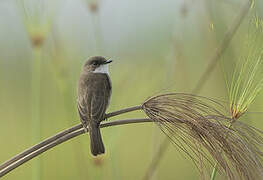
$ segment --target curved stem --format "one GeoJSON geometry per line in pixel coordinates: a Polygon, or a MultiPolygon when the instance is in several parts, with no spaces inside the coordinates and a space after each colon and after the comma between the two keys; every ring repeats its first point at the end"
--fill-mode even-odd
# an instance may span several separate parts
{"type": "MultiPolygon", "coordinates": [[[[33,152],[28,154],[28,155],[22,157],[18,160],[16,162],[12,163],[8,166],[3,169],[0,170],[0,177],[2,177],[11,171],[20,166],[26,162],[41,154],[46,151],[62,143],[80,135],[85,133],[84,129],[82,128],[80,128],[63,136],[59,138],[44,146],[37,148],[34,146],[27,150],[34,149],[36,150],[30,152],[33,152]]],[[[118,120],[110,122],[106,122],[106,123],[100,125],[100,128],[105,128],[105,127],[121,125],[127,124],[138,123],[153,122],[152,120],[148,118],[143,118],[145,119],[134,119],[122,120],[118,120]]],[[[59,134],[64,134],[70,130],[71,129],[75,129],[81,125],[77,125],[65,130],[50,138],[49,139],[53,138],[59,134]]],[[[44,142],[43,140],[42,144],[44,142]]]]}
{"type": "Polygon", "coordinates": [[[135,106],[123,109],[116,111],[106,114],[106,117],[104,118],[109,118],[115,116],[126,113],[138,110],[141,110],[142,108],[142,107],[140,104],[139,106],[135,106]]]}
{"type": "Polygon", "coordinates": [[[143,178],[143,180],[147,180],[152,179],[153,174],[154,175],[156,168],[157,170],[157,166],[158,166],[161,159],[161,158],[165,152],[165,151],[170,143],[170,139],[169,138],[165,138],[160,145],[157,153],[155,153],[160,155],[158,156],[154,156],[154,158],[153,158],[151,163],[150,164],[150,165],[147,170],[143,178]]]}
{"type": "Polygon", "coordinates": [[[18,154],[9,160],[0,165],[0,170],[8,166],[14,162],[20,159],[36,150],[54,141],[59,138],[72,132],[78,130],[82,128],[82,124],[78,124],[55,135],[41,142],[26,150],[18,154]]]}
{"type": "Polygon", "coordinates": [[[207,67],[203,73],[202,74],[201,78],[200,78],[192,92],[195,93],[199,93],[202,88],[205,84],[210,76],[210,75],[214,70],[218,62],[228,47],[230,43],[241,24],[244,19],[248,13],[250,8],[251,4],[250,0],[248,0],[243,6],[241,9],[240,14],[236,17],[231,25],[224,35],[224,37],[220,45],[216,50],[215,54],[214,55],[211,59],[207,67]]]}
{"type": "MultiPolygon", "coordinates": [[[[82,124],[78,124],[59,133],[49,138],[24,151],[18,154],[9,160],[0,165],[0,170],[8,166],[18,160],[22,158],[36,150],[58,139],[59,138],[77,130],[81,129],[83,127],[82,124]]],[[[142,109],[141,108],[141,106],[135,106],[131,107],[123,109],[106,114],[106,118],[108,118],[133,111],[142,109]]]]}
{"type": "Polygon", "coordinates": [[[217,172],[217,163],[216,163],[213,168],[212,173],[210,179],[211,180],[215,180],[215,179],[217,172]]]}
{"type": "MultiPolygon", "coordinates": [[[[210,178],[210,180],[215,180],[216,175],[218,171],[218,163],[217,161],[214,165],[210,178]]],[[[233,127],[232,126],[235,121],[231,121],[233,122],[228,126],[229,129],[233,127]]],[[[225,139],[229,138],[228,137],[228,134],[226,134],[225,139]]],[[[220,152],[221,154],[222,152],[222,148],[220,152]]]]}
{"type": "MultiPolygon", "coordinates": [[[[32,67],[31,92],[31,121],[32,131],[31,138],[32,144],[33,144],[40,141],[41,139],[41,129],[40,108],[40,101],[41,81],[41,64],[42,48],[40,47],[33,47],[33,55],[32,64],[31,69],[32,67]]],[[[38,180],[40,179],[41,169],[41,161],[39,158],[36,162],[35,160],[32,170],[32,179],[38,180]]]]}
{"type": "MultiPolygon", "coordinates": [[[[250,8],[251,3],[250,0],[247,1],[242,7],[239,14],[238,15],[234,20],[232,24],[230,25],[228,29],[224,35],[224,37],[220,45],[217,49],[215,53],[210,60],[208,65],[204,72],[202,74],[197,84],[193,90],[192,89],[192,93],[199,93],[200,91],[204,86],[210,76],[210,75],[214,70],[218,62],[222,56],[229,45],[234,36],[241,24],[244,19],[248,13],[250,8]]],[[[156,169],[162,158],[165,153],[164,152],[166,151],[167,147],[165,142],[162,142],[157,153],[155,154],[154,155],[150,164],[146,171],[145,178],[146,179],[151,179],[151,175],[154,173],[148,173],[150,172],[154,172],[156,169]]],[[[162,140],[165,141],[167,140],[162,140]]]]}

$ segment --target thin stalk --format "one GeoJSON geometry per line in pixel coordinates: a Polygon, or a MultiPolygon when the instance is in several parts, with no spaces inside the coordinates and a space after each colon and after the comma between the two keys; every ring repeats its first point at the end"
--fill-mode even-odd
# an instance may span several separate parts
{"type": "MultiPolygon", "coordinates": [[[[233,22],[229,27],[225,34],[223,39],[220,45],[217,49],[215,53],[210,60],[210,61],[205,71],[203,72],[201,77],[192,92],[194,93],[198,93],[203,87],[207,81],[210,76],[210,75],[214,70],[221,57],[229,45],[234,36],[241,24],[244,19],[248,13],[250,8],[250,1],[249,1],[244,5],[243,5],[241,10],[237,17],[235,18],[233,22]]],[[[145,179],[151,179],[151,176],[147,176],[152,174],[154,174],[149,172],[155,171],[158,166],[159,163],[165,153],[164,153],[168,147],[165,142],[163,142],[159,147],[159,149],[156,154],[155,154],[151,163],[147,169],[145,175],[145,179]]],[[[167,141],[167,137],[164,141],[167,141]]]]}
{"type": "MultiPolygon", "coordinates": [[[[218,170],[218,163],[217,161],[214,165],[211,175],[210,180],[215,180],[216,175],[218,170]]],[[[235,121],[234,119],[233,123],[232,123],[227,127],[230,129],[235,121]]],[[[225,140],[228,136],[228,133],[225,138],[225,140]]],[[[222,151],[222,149],[220,152],[221,155],[222,151]]]]}
{"type": "Polygon", "coordinates": [[[103,39],[101,31],[100,22],[100,15],[98,10],[95,11],[97,12],[93,12],[92,15],[93,30],[95,43],[95,52],[98,54],[102,53],[103,47],[103,39]]]}
{"type": "Polygon", "coordinates": [[[83,127],[82,124],[78,124],[55,135],[41,142],[26,150],[18,154],[9,160],[0,165],[0,170],[1,170],[13,163],[22,158],[42,147],[45,146],[50,143],[70,133],[80,129],[83,127]]]}
{"type": "MultiPolygon", "coordinates": [[[[31,120],[32,136],[31,134],[32,140],[32,144],[33,144],[40,141],[41,137],[41,131],[40,112],[40,79],[41,81],[40,74],[41,54],[41,48],[38,48],[34,47],[33,50],[32,70],[31,89],[31,120]]],[[[34,163],[32,167],[32,178],[35,179],[39,179],[41,175],[40,168],[41,170],[41,164],[40,159],[37,159],[34,163]]]]}
{"type": "Polygon", "coordinates": [[[215,180],[215,179],[217,172],[217,162],[214,166],[211,176],[210,180],[215,180]]]}
{"type": "Polygon", "coordinates": [[[250,1],[248,0],[248,1],[242,8],[240,13],[237,17],[233,22],[233,23],[229,28],[227,32],[225,33],[224,38],[221,44],[216,50],[215,54],[214,55],[211,59],[205,71],[202,75],[193,91],[193,93],[198,93],[207,81],[211,74],[215,68],[217,64],[217,63],[228,47],[236,32],[243,20],[246,16],[247,15],[250,8],[250,1]]]}
{"type": "Polygon", "coordinates": [[[136,106],[128,108],[123,109],[116,111],[106,114],[106,118],[105,116],[106,119],[111,117],[126,113],[138,110],[141,110],[142,108],[142,106],[140,105],[138,106],[136,106]]]}
{"type": "MultiPolygon", "coordinates": [[[[2,177],[4,176],[16,168],[20,166],[26,162],[38,156],[44,152],[62,143],[80,135],[85,133],[84,129],[82,128],[67,134],[65,133],[67,132],[71,129],[75,129],[75,128],[80,125],[77,125],[70,128],[59,133],[57,134],[65,134],[67,135],[63,136],[48,144],[47,145],[40,148],[39,148],[26,156],[25,156],[12,164],[3,169],[0,170],[0,177],[2,177]]],[[[153,122],[151,119],[147,118],[142,118],[144,119],[136,119],[118,120],[114,121],[105,123],[100,125],[100,128],[103,128],[111,126],[116,126],[121,125],[138,123],[153,122]]],[[[55,136],[54,136],[48,139],[54,138],[56,135],[55,136]]],[[[34,148],[34,146],[29,149],[34,148]]]]}
{"type": "MultiPolygon", "coordinates": [[[[0,170],[4,169],[5,168],[15,162],[23,158],[33,152],[53,142],[62,137],[75,131],[79,130],[83,127],[82,124],[78,124],[59,133],[41,142],[26,150],[18,154],[9,160],[0,165],[0,170]]],[[[140,110],[141,108],[141,106],[136,106],[128,108],[127,108],[112,112],[106,115],[107,119],[108,118],[133,111],[140,110]]]]}
{"type": "Polygon", "coordinates": [[[165,151],[170,143],[169,138],[165,138],[165,140],[160,144],[160,148],[159,148],[157,153],[155,153],[161,155],[159,156],[154,156],[154,158],[153,158],[151,163],[147,171],[147,172],[144,177],[143,180],[146,180],[151,179],[151,178],[153,175],[159,163],[158,163],[160,159],[159,157],[162,157],[165,152],[165,151]]]}

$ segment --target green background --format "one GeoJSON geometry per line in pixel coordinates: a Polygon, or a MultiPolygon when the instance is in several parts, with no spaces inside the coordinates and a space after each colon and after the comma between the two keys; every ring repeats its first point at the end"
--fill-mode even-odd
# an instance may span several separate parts
{"type": "MultiPolygon", "coordinates": [[[[207,67],[211,58],[222,41],[225,33],[236,17],[245,1],[229,0],[218,1],[214,0],[191,1],[175,0],[141,0],[131,1],[125,0],[77,1],[49,1],[33,0],[29,1],[1,0],[0,5],[0,161],[1,163],[36,143],[62,130],[79,123],[79,119],[76,107],[76,87],[82,64],[89,56],[100,55],[113,58],[114,62],[110,65],[110,71],[113,87],[113,92],[108,112],[140,104],[149,97],[158,94],[168,92],[186,92],[190,93],[207,67]],[[41,48],[32,47],[31,37],[42,37],[44,41],[41,48]],[[39,123],[35,124],[31,119],[32,115],[38,109],[39,123]],[[92,13],[90,9],[90,3],[98,3],[98,11],[92,13]],[[32,137],[39,132],[40,139],[32,137]],[[35,62],[39,62],[39,68],[35,62]],[[33,99],[37,97],[38,101],[33,99]]],[[[32,160],[11,172],[2,179],[9,180],[48,179],[78,180],[97,179],[126,179],[131,180],[143,178],[154,154],[158,151],[158,146],[165,137],[156,125],[148,123],[106,128],[102,130],[103,138],[106,150],[106,154],[97,158],[92,157],[89,150],[89,138],[87,133],[58,146],[39,156],[40,162],[40,170],[37,176],[31,175],[37,159],[32,160]]],[[[262,2],[256,2],[255,7],[246,17],[230,45],[199,94],[205,96],[227,101],[228,95],[225,78],[234,71],[233,62],[237,62],[242,50],[242,44],[251,26],[250,21],[255,12],[259,17],[263,17],[262,2]]],[[[198,172],[191,160],[177,150],[173,145],[169,145],[152,179],[195,179],[199,178],[198,172]]],[[[251,113],[263,111],[263,93],[261,93],[250,108],[248,113],[241,119],[263,130],[262,113],[251,113]]],[[[142,117],[146,117],[141,111],[112,118],[110,120],[142,117]]]]}

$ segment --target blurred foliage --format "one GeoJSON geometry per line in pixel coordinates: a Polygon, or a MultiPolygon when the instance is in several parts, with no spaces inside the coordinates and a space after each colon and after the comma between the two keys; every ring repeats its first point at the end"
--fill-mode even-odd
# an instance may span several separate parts
{"type": "Polygon", "coordinates": [[[233,117],[238,119],[241,115],[247,111],[249,106],[251,105],[261,91],[263,86],[263,43],[263,22],[259,17],[254,17],[251,21],[251,27],[243,43],[243,47],[233,72],[232,73],[232,80],[229,86],[229,92],[230,110],[233,117]]]}
{"type": "MultiPolygon", "coordinates": [[[[31,120],[31,64],[33,56],[33,51],[28,33],[28,27],[34,32],[40,32],[45,34],[45,40],[42,51],[40,82],[40,101],[41,139],[48,137],[74,124],[80,123],[76,108],[76,86],[82,63],[90,56],[99,54],[115,60],[110,69],[113,86],[112,100],[108,111],[117,110],[124,107],[140,104],[148,97],[162,92],[189,92],[193,89],[218,45],[227,27],[244,1],[208,1],[204,0],[200,2],[190,0],[142,1],[113,1],[99,0],[99,10],[94,17],[84,0],[72,1],[32,0],[24,1],[26,8],[32,9],[36,6],[43,10],[34,11],[48,14],[46,19],[53,19],[43,23],[46,28],[32,24],[28,25],[21,16],[21,6],[14,0],[1,0],[0,5],[0,111],[1,116],[0,127],[0,145],[1,149],[0,162],[4,161],[32,145],[31,138],[32,127],[31,120]]],[[[89,140],[88,135],[84,135],[54,148],[41,156],[41,179],[80,179],[138,179],[142,178],[158,145],[165,136],[152,124],[130,125],[105,129],[102,132],[106,150],[106,154],[94,159],[89,152],[89,140]]],[[[254,8],[237,33],[222,60],[223,65],[217,67],[200,94],[204,96],[216,98],[223,101],[227,101],[227,87],[224,79],[225,75],[233,72],[233,65],[238,59],[242,48],[240,43],[247,34],[250,27],[250,19],[256,12],[259,18],[263,18],[262,1],[255,1],[254,8]]],[[[155,179],[195,179],[199,176],[191,161],[183,156],[171,145],[163,159],[155,175],[155,179]]],[[[8,180],[17,180],[30,179],[34,159],[2,178],[8,180]]],[[[249,113],[242,119],[263,130],[262,113],[249,113]]],[[[263,93],[256,97],[250,111],[262,111],[263,105],[263,93]]],[[[118,117],[118,118],[143,117],[143,113],[136,112],[118,117]]],[[[33,13],[28,15],[34,19],[36,15],[33,13]]]]}

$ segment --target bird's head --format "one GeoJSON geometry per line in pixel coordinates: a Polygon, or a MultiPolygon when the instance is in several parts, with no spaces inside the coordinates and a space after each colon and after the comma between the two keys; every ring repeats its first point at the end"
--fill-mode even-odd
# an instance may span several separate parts
{"type": "Polygon", "coordinates": [[[108,74],[108,64],[112,62],[111,58],[110,60],[109,58],[108,60],[101,56],[95,56],[90,58],[84,63],[83,70],[83,71],[88,72],[99,73],[103,73],[108,74]]]}

